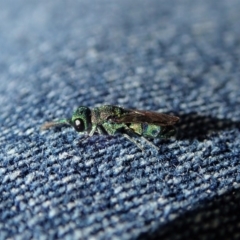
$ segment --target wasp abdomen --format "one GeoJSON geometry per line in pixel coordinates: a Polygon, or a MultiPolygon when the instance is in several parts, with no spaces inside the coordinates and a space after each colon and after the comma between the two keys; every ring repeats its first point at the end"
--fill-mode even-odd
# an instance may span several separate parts
{"type": "Polygon", "coordinates": [[[159,126],[150,124],[143,123],[141,124],[142,126],[142,135],[145,137],[154,138],[158,138],[161,131],[161,128],[163,127],[159,126]]]}
{"type": "Polygon", "coordinates": [[[159,126],[151,124],[143,123],[131,123],[133,124],[129,124],[129,128],[139,135],[149,138],[167,138],[175,135],[176,131],[174,127],[170,126],[159,126]]]}

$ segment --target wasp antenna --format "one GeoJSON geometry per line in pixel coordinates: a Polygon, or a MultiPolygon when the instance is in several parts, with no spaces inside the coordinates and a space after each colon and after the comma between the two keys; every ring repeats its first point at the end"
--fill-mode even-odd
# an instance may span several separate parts
{"type": "Polygon", "coordinates": [[[60,120],[49,122],[44,123],[41,127],[41,130],[46,130],[50,128],[64,124],[70,124],[70,120],[68,119],[62,119],[60,120]]]}

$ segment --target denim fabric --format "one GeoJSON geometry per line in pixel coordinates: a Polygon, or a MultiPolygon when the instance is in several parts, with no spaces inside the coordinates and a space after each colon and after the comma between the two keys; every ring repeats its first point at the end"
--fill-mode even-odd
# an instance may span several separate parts
{"type": "Polygon", "coordinates": [[[0,0],[0,201],[0,239],[142,239],[160,237],[164,239],[186,239],[193,236],[200,239],[240,239],[240,88],[240,0],[204,0],[200,1],[184,0],[120,1],[74,0],[66,1],[0,0]],[[159,152],[143,141],[144,152],[120,135],[114,136],[95,136],[85,139],[71,128],[60,127],[42,132],[40,128],[43,122],[69,116],[80,105],[94,107],[104,104],[119,105],[125,107],[170,113],[180,116],[181,120],[177,127],[178,133],[175,139],[153,141],[159,148],[159,152]]]}

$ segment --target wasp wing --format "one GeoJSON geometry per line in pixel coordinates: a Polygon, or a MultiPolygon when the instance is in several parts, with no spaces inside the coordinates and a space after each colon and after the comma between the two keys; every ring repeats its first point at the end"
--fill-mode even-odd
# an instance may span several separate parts
{"type": "Polygon", "coordinates": [[[118,117],[114,116],[115,117],[111,118],[111,121],[117,123],[145,123],[157,125],[162,126],[168,126],[176,124],[179,120],[179,118],[175,116],[168,115],[166,114],[149,111],[139,110],[123,109],[126,111],[122,115],[118,117]]]}

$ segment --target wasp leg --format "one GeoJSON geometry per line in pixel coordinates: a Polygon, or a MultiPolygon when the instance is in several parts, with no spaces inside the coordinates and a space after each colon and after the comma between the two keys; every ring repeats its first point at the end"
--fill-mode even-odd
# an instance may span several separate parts
{"type": "Polygon", "coordinates": [[[97,128],[97,125],[93,125],[92,129],[89,134],[89,137],[93,136],[93,135],[97,128]]]}
{"type": "Polygon", "coordinates": [[[128,140],[132,142],[140,149],[144,152],[144,148],[139,144],[132,138],[127,134],[125,133],[123,133],[123,136],[128,139],[128,140]]]}
{"type": "Polygon", "coordinates": [[[138,134],[131,129],[132,128],[127,128],[126,131],[129,135],[134,135],[140,137],[151,146],[157,150],[158,152],[159,150],[159,148],[146,138],[139,133],[140,134],[138,134]]]}
{"type": "Polygon", "coordinates": [[[86,136],[79,140],[79,144],[80,143],[89,138],[91,136],[87,135],[86,136]]]}
{"type": "Polygon", "coordinates": [[[98,134],[101,135],[108,135],[108,133],[101,125],[97,127],[98,134]]]}
{"type": "Polygon", "coordinates": [[[159,148],[154,144],[146,138],[142,136],[140,137],[150,145],[156,149],[158,152],[159,150],[159,148]]]}

